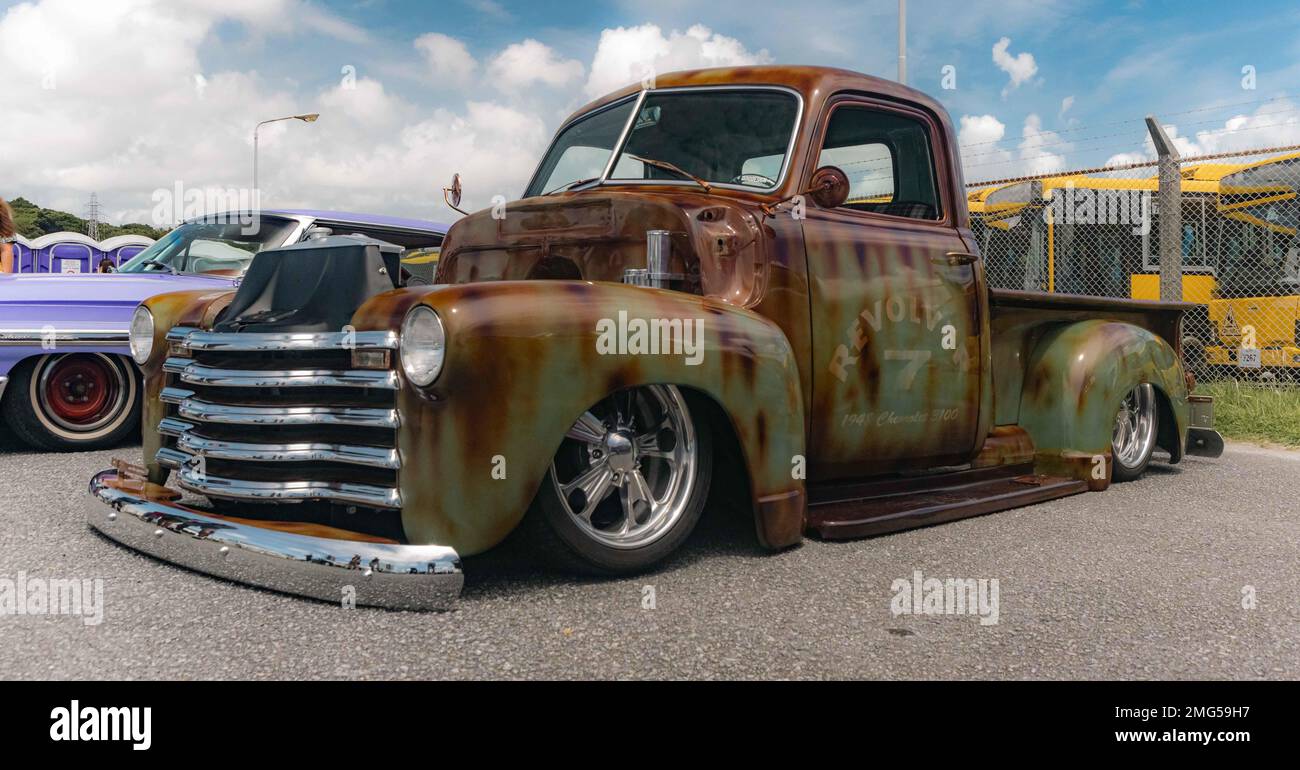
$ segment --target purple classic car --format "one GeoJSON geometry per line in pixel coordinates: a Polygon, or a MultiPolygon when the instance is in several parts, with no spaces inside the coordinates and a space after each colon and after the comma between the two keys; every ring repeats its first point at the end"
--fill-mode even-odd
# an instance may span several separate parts
{"type": "Polygon", "coordinates": [[[127,343],[133,310],[145,298],[167,292],[200,289],[221,290],[235,285],[256,252],[330,234],[358,234],[401,246],[403,267],[412,275],[408,283],[428,282],[447,227],[427,221],[331,211],[279,210],[225,214],[187,221],[121,266],[115,274],[0,274],[0,413],[14,434],[29,445],[48,450],[96,449],[114,444],[138,432],[141,382],[127,343]]]}

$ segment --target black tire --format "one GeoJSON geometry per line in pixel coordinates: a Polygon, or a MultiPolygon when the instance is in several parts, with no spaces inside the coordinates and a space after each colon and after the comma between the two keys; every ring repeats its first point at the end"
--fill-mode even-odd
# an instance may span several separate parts
{"type": "Polygon", "coordinates": [[[25,360],[13,369],[0,408],[4,420],[16,437],[34,448],[50,451],[88,451],[114,446],[139,432],[141,417],[141,378],[135,365],[124,357],[99,353],[45,354],[25,360]],[[90,380],[107,392],[103,408],[88,415],[80,422],[68,414],[66,405],[62,410],[50,401],[50,379],[79,368],[91,374],[90,380]]]}
{"type": "MultiPolygon", "coordinates": [[[[650,542],[634,547],[619,548],[610,546],[582,527],[561,496],[556,468],[562,456],[573,449],[573,439],[565,439],[526,516],[512,538],[516,547],[547,567],[584,574],[610,575],[642,573],[673,553],[688,539],[702,515],[712,476],[713,442],[706,411],[672,386],[650,386],[667,389],[679,397],[694,436],[694,471],[690,489],[683,495],[684,503],[680,515],[650,542]]],[[[610,397],[615,399],[631,391],[644,390],[636,387],[610,397]]],[[[588,414],[600,406],[594,405],[588,414]]]]}
{"type": "Polygon", "coordinates": [[[1136,386],[1117,407],[1117,425],[1129,399],[1134,399],[1135,412],[1141,416],[1133,423],[1142,425],[1140,435],[1146,437],[1137,443],[1136,451],[1125,456],[1117,444],[1116,430],[1112,435],[1112,466],[1111,481],[1116,482],[1126,482],[1136,480],[1144,474],[1149,464],[1159,436],[1159,426],[1160,410],[1159,398],[1152,385],[1144,383],[1136,386]],[[1150,420],[1148,426],[1141,420],[1150,420]]]}

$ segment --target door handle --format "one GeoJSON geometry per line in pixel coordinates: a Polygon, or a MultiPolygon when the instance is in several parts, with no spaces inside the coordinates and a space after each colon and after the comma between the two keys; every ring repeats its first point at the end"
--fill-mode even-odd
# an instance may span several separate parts
{"type": "Polygon", "coordinates": [[[964,252],[947,252],[941,257],[935,256],[933,261],[940,261],[953,266],[968,265],[972,264],[980,258],[976,255],[964,252]]]}

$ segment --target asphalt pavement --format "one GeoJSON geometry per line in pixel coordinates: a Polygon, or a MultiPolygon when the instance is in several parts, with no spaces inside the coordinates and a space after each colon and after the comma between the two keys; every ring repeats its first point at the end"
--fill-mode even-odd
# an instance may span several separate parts
{"type": "MultiPolygon", "coordinates": [[[[1158,464],[1139,482],[1026,508],[873,539],[835,543],[812,540],[782,553],[765,553],[741,518],[710,511],[686,548],[656,573],[629,579],[579,579],[540,572],[503,553],[468,561],[466,592],[456,610],[439,614],[347,608],[223,582],[139,555],[93,533],[81,518],[87,479],[116,456],[138,458],[139,447],[70,455],[36,454],[0,437],[0,677],[82,679],[539,678],[1194,678],[1300,678],[1300,453],[1234,444],[1217,460],[1189,458],[1179,466],[1158,464]],[[3,591],[23,578],[102,580],[101,622],[70,614],[4,614],[3,591]],[[910,613],[917,571],[922,576],[919,609],[927,608],[928,579],[985,581],[985,600],[962,612],[910,613]]],[[[937,597],[930,610],[948,610],[937,597]]]]}

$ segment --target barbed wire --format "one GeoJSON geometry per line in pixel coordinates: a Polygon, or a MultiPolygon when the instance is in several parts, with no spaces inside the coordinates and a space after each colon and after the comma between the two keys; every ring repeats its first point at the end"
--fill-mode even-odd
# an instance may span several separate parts
{"type": "MultiPolygon", "coordinates": [[[[974,188],[1036,180],[1051,177],[1076,176],[1154,167],[1158,165],[1159,160],[1148,160],[1139,162],[1062,171],[1057,171],[966,183],[966,188],[974,188]]],[[[1300,144],[1232,151],[1180,158],[1179,163],[1183,165],[1200,163],[1234,157],[1290,152],[1300,150],[1300,144]]]]}
{"type": "MultiPolygon", "coordinates": [[[[964,169],[1003,165],[1048,158],[1059,158],[1063,156],[1059,153],[1042,153],[1035,155],[1023,155],[990,162],[971,164],[964,164],[964,169]]],[[[1198,137],[1213,134],[1231,134],[1248,131],[1287,126],[1294,126],[1300,129],[1300,123],[1271,123],[1261,125],[1202,132],[1198,133],[1198,137]]],[[[1091,147],[1077,148],[1076,152],[1081,151],[1095,152],[1101,150],[1112,150],[1124,147],[1131,147],[1131,145],[1111,145],[1106,147],[1091,147]]]]}
{"type": "MultiPolygon", "coordinates": [[[[1034,150],[1049,147],[1082,144],[1097,140],[1125,136],[1131,136],[1131,132],[1118,132],[1087,137],[1082,137],[1072,140],[1045,143],[1033,145],[1034,150]]],[[[1011,146],[985,152],[971,154],[963,152],[963,158],[977,158],[1012,151],[1011,146]]],[[[1300,112],[1300,107],[1293,107],[1288,109],[1257,113],[1250,117],[1255,117],[1300,112]]],[[[1198,135],[1205,134],[1213,134],[1247,129],[1243,128],[1237,129],[1225,127],[1224,128],[1197,132],[1198,135]]],[[[1218,118],[1209,120],[1188,123],[1184,126],[1196,126],[1220,122],[1218,118]]],[[[1262,127],[1300,124],[1282,122],[1284,123],[1268,124],[1262,127]]],[[[1058,135],[1064,131],[1044,130],[1044,134],[1058,135]]],[[[1026,138],[1022,137],[1018,140],[1013,139],[997,141],[1015,141],[1024,142],[1026,138]]],[[[960,145],[964,149],[975,145],[960,145]]],[[[1019,145],[1015,145],[1015,149],[1020,149],[1019,145]]],[[[1101,149],[1095,147],[1086,149],[1101,149]]]]}
{"type": "MultiPolygon", "coordinates": [[[[1175,112],[1163,113],[1161,117],[1172,117],[1216,110],[1222,110],[1254,104],[1263,104],[1269,102],[1289,99],[1285,94],[1262,99],[1198,108],[1175,112]]],[[[1144,122],[1146,117],[1124,119],[1080,126],[1051,129],[1052,133],[1061,134],[1110,126],[1144,122]]],[[[961,148],[973,147],[991,144],[997,144],[1007,141],[1016,141],[1013,139],[997,139],[961,144],[961,148]]],[[[1214,119],[1202,122],[1216,122],[1214,119]]]]}

